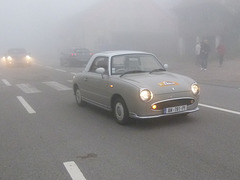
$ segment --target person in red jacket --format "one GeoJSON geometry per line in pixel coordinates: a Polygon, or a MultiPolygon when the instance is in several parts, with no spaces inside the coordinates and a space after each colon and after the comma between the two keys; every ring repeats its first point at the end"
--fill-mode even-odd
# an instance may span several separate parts
{"type": "Polygon", "coordinates": [[[225,47],[223,43],[221,42],[220,42],[216,49],[218,55],[219,61],[219,65],[221,68],[224,60],[225,51],[225,47]]]}

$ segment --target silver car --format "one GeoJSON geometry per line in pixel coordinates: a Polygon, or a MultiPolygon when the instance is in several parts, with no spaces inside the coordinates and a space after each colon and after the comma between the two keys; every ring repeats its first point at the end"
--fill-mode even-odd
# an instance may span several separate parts
{"type": "Polygon", "coordinates": [[[11,48],[13,49],[8,49],[7,53],[5,55],[2,59],[2,63],[7,66],[15,66],[20,65],[31,66],[33,62],[33,61],[32,57],[27,52],[24,48],[11,48]]]}
{"type": "Polygon", "coordinates": [[[112,111],[116,120],[120,124],[126,124],[130,118],[155,118],[165,116],[183,114],[187,114],[199,110],[198,106],[200,89],[198,84],[192,79],[188,77],[166,71],[165,67],[154,54],[136,51],[110,51],[106,52],[98,53],[92,56],[84,71],[73,77],[73,89],[76,101],[79,106],[89,103],[109,111],[112,111]]]}

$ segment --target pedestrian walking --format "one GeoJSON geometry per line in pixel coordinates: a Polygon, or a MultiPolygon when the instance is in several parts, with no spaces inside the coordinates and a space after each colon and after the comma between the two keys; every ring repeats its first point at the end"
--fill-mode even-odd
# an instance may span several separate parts
{"type": "Polygon", "coordinates": [[[223,67],[222,66],[224,59],[225,51],[225,47],[223,43],[221,42],[220,42],[216,49],[219,60],[219,67],[223,67]]]}
{"type": "Polygon", "coordinates": [[[205,39],[201,44],[200,52],[201,66],[201,70],[207,70],[208,61],[208,57],[210,52],[210,46],[207,39],[205,39]]]}
{"type": "Polygon", "coordinates": [[[195,49],[196,63],[194,64],[199,65],[200,63],[200,55],[201,45],[199,41],[197,41],[195,48],[195,49]]]}

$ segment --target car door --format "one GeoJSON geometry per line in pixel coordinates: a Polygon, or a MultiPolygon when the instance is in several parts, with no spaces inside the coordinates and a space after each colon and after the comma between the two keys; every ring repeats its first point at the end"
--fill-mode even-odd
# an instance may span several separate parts
{"type": "Polygon", "coordinates": [[[108,57],[96,57],[91,66],[87,75],[84,79],[85,83],[85,91],[84,93],[86,98],[92,103],[105,109],[109,109],[110,107],[110,101],[109,88],[110,90],[109,83],[109,77],[110,79],[108,72],[108,57]],[[105,68],[105,72],[104,74],[100,74],[96,72],[97,67],[98,68],[101,67],[105,68]]]}

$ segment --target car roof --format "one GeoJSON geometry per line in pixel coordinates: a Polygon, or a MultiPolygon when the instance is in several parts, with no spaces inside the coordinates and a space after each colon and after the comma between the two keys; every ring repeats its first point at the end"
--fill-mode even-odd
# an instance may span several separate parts
{"type": "Polygon", "coordinates": [[[87,48],[77,47],[73,47],[70,49],[80,49],[89,50],[87,48]]]}
{"type": "Polygon", "coordinates": [[[124,50],[117,50],[115,51],[107,51],[101,52],[94,54],[97,56],[113,56],[118,55],[133,54],[152,54],[147,52],[142,51],[138,51],[124,50]]]}
{"type": "Polygon", "coordinates": [[[70,47],[68,48],[63,48],[60,50],[77,50],[75,49],[84,50],[90,50],[88,48],[76,47],[70,47]]]}

